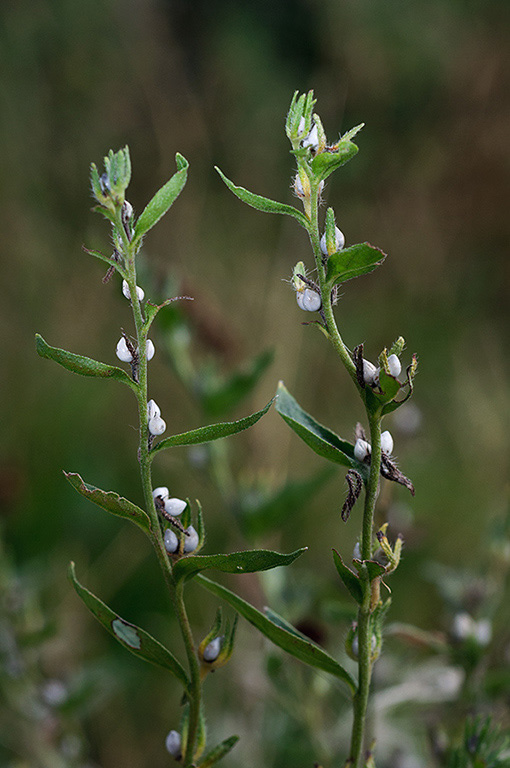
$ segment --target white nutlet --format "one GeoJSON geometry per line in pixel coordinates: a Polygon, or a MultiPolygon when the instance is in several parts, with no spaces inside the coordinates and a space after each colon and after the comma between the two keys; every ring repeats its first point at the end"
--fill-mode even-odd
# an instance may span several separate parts
{"type": "Polygon", "coordinates": [[[197,532],[193,526],[189,526],[186,530],[186,534],[184,541],[184,552],[187,553],[193,552],[197,547],[199,543],[199,537],[197,532]]]}
{"type": "Polygon", "coordinates": [[[306,288],[303,290],[296,291],[296,299],[299,307],[303,310],[313,312],[320,310],[322,303],[320,294],[310,288],[306,288]]]}
{"type": "Polygon", "coordinates": [[[178,516],[182,514],[187,505],[187,502],[181,499],[177,498],[166,498],[164,501],[165,512],[170,515],[174,516],[178,516]]]}
{"type": "Polygon", "coordinates": [[[302,145],[305,149],[308,147],[315,152],[318,150],[319,144],[318,129],[316,124],[314,124],[309,133],[307,137],[303,140],[302,145]]]}
{"type": "MultiPolygon", "coordinates": [[[[339,228],[335,226],[335,236],[336,252],[340,251],[344,247],[345,243],[345,236],[339,228]]],[[[325,231],[321,238],[320,243],[320,247],[322,252],[325,256],[329,255],[327,248],[326,235],[325,231]]]]}
{"type": "Polygon", "coordinates": [[[175,730],[171,730],[168,734],[165,741],[165,745],[168,752],[175,758],[180,759],[181,755],[181,737],[179,733],[175,730]]]}
{"type": "MultiPolygon", "coordinates": [[[[122,283],[122,290],[123,294],[127,299],[131,299],[130,293],[129,286],[125,278],[122,283]]],[[[140,286],[136,286],[136,293],[138,301],[142,301],[145,295],[143,290],[140,286]]]]}
{"type": "Polygon", "coordinates": [[[128,348],[125,338],[122,336],[117,344],[116,350],[116,354],[119,360],[123,362],[130,363],[133,361],[133,356],[131,352],[128,348]]]}
{"type": "Polygon", "coordinates": [[[305,193],[304,189],[303,184],[299,175],[300,174],[296,174],[294,182],[294,191],[296,195],[300,198],[304,198],[305,197],[305,193]]]}
{"type": "Polygon", "coordinates": [[[164,544],[166,551],[170,554],[174,554],[178,550],[179,544],[179,540],[173,529],[167,528],[164,533],[164,544]]]}
{"type": "Polygon", "coordinates": [[[147,416],[148,420],[152,419],[155,416],[160,416],[161,412],[159,407],[153,399],[150,399],[147,404],[147,416]]]}
{"type": "Polygon", "coordinates": [[[394,444],[392,436],[390,432],[387,430],[381,434],[381,450],[384,454],[389,455],[392,453],[394,444]]]}
{"type": "Polygon", "coordinates": [[[366,441],[360,438],[359,437],[356,441],[354,448],[354,456],[358,461],[362,462],[369,456],[371,452],[371,448],[370,444],[366,441]]]}
{"type": "Polygon", "coordinates": [[[397,377],[401,372],[402,368],[400,360],[396,354],[391,354],[387,360],[390,373],[393,377],[397,377]]]}
{"type": "Polygon", "coordinates": [[[211,663],[215,661],[218,657],[221,650],[222,642],[223,639],[220,635],[208,643],[203,652],[203,657],[204,661],[211,663]]]}
{"type": "Polygon", "coordinates": [[[153,343],[150,339],[147,339],[146,344],[146,356],[148,361],[149,361],[154,357],[155,351],[155,347],[153,343]]]}
{"type": "Polygon", "coordinates": [[[161,497],[164,501],[165,500],[169,497],[169,489],[166,487],[156,487],[152,492],[153,498],[156,499],[157,497],[161,497]]]}
{"type": "Polygon", "coordinates": [[[365,384],[372,385],[377,383],[379,373],[379,369],[374,364],[367,360],[363,358],[363,376],[365,384]]]}
{"type": "Polygon", "coordinates": [[[154,436],[158,436],[164,433],[166,429],[166,424],[164,420],[159,416],[153,416],[148,423],[148,427],[150,434],[154,436]]]}

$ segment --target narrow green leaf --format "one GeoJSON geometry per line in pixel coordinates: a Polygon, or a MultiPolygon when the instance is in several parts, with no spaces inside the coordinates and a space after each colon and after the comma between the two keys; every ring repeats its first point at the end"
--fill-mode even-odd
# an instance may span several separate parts
{"type": "Polygon", "coordinates": [[[321,648],[310,641],[304,639],[274,623],[254,607],[226,588],[208,579],[202,575],[196,575],[196,581],[211,592],[228,603],[272,642],[301,661],[335,676],[347,684],[353,694],[356,690],[356,684],[348,672],[331,656],[321,648]]]}
{"type": "Polygon", "coordinates": [[[333,549],[333,557],[335,566],[341,579],[349,592],[356,602],[361,605],[363,601],[363,593],[360,581],[357,575],[349,568],[344,564],[342,559],[338,552],[333,549]]]}
{"type": "Polygon", "coordinates": [[[108,208],[101,205],[97,205],[92,208],[92,211],[98,213],[102,215],[111,222],[114,227],[117,223],[114,212],[108,208]]]}
{"type": "Polygon", "coordinates": [[[124,278],[126,274],[125,271],[120,263],[112,258],[101,253],[101,252],[89,249],[82,245],[82,250],[88,254],[93,256],[101,260],[110,266],[115,268],[124,278]]]}
{"type": "Polygon", "coordinates": [[[225,381],[220,382],[216,386],[211,385],[201,392],[201,400],[206,413],[211,416],[219,416],[236,407],[238,403],[250,394],[264,372],[272,362],[274,357],[273,350],[265,350],[253,360],[251,364],[244,370],[236,372],[225,381]]]}
{"type": "Polygon", "coordinates": [[[249,416],[233,422],[225,422],[198,428],[193,430],[168,437],[159,442],[151,451],[151,456],[164,449],[176,446],[185,446],[204,443],[239,433],[255,424],[269,409],[274,399],[274,397],[263,409],[249,416]]]}
{"type": "Polygon", "coordinates": [[[180,154],[176,158],[179,169],[163,187],[159,189],[145,208],[136,222],[134,233],[134,241],[136,245],[139,242],[142,236],[156,224],[168,210],[177,198],[185,185],[187,178],[188,163],[180,154]]]}
{"type": "Polygon", "coordinates": [[[330,148],[316,155],[310,163],[311,168],[315,175],[322,180],[326,179],[330,175],[338,168],[345,164],[357,154],[359,148],[354,143],[348,140],[341,139],[334,149],[330,148]]]}
{"type": "Polygon", "coordinates": [[[337,283],[342,283],[373,271],[385,260],[386,254],[381,250],[367,243],[361,243],[343,249],[329,257],[327,269],[327,281],[331,286],[337,283]]]}
{"type": "Polygon", "coordinates": [[[280,381],[277,392],[277,399],[275,407],[277,411],[292,429],[319,455],[335,463],[350,467],[358,468],[358,463],[354,458],[354,446],[320,424],[301,408],[297,402],[280,381]]]}
{"type": "Polygon", "coordinates": [[[289,622],[277,613],[268,607],[266,605],[264,608],[264,612],[267,617],[271,622],[297,637],[302,639],[310,643],[310,639],[296,628],[289,622]]]}
{"type": "Polygon", "coordinates": [[[289,215],[293,217],[307,230],[309,222],[302,212],[292,206],[275,201],[252,193],[242,187],[236,185],[226,177],[218,167],[215,168],[228,188],[242,201],[260,211],[270,213],[289,215]]]}
{"type": "Polygon", "coordinates": [[[68,572],[69,577],[78,595],[90,611],[112,636],[122,645],[135,655],[151,663],[169,670],[181,683],[187,692],[189,689],[189,680],[180,662],[160,643],[144,630],[124,620],[78,581],[75,572],[75,565],[71,561],[68,572]]]}
{"type": "Polygon", "coordinates": [[[65,477],[74,488],[83,496],[107,511],[117,516],[125,518],[136,524],[146,533],[151,532],[151,524],[150,519],[146,512],[136,505],[127,499],[112,491],[106,492],[84,482],[78,473],[64,473],[65,477]]]}
{"type": "Polygon", "coordinates": [[[209,768],[225,756],[235,745],[239,740],[239,736],[235,735],[223,741],[212,750],[198,763],[197,768],[209,768]]]}
{"type": "Polygon", "coordinates": [[[239,574],[257,572],[271,569],[276,567],[289,565],[307,550],[306,546],[287,555],[268,550],[255,550],[238,552],[227,554],[203,555],[191,555],[180,559],[174,566],[173,572],[175,580],[187,579],[206,569],[214,569],[227,573],[235,573],[239,574]]]}
{"type": "Polygon", "coordinates": [[[96,361],[90,358],[75,354],[65,350],[49,346],[40,334],[36,334],[36,350],[41,357],[51,359],[66,369],[81,375],[102,378],[108,378],[116,380],[127,385],[136,392],[138,388],[137,384],[120,368],[96,361]]]}

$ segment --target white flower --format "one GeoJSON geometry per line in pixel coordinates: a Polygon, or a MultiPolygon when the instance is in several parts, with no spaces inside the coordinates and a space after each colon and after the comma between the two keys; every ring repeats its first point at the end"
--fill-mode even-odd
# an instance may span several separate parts
{"type": "Polygon", "coordinates": [[[314,123],[313,127],[312,127],[310,132],[307,137],[303,140],[302,145],[304,148],[309,147],[315,152],[317,151],[319,146],[318,129],[316,124],[314,123]]]}
{"type": "Polygon", "coordinates": [[[162,434],[166,429],[166,424],[164,420],[159,416],[153,416],[148,423],[148,427],[150,434],[154,436],[158,436],[162,434]]]}
{"type": "Polygon", "coordinates": [[[379,369],[374,364],[367,360],[363,358],[363,377],[366,384],[371,385],[376,384],[378,379],[379,373],[379,369]]]}
{"type": "Polygon", "coordinates": [[[393,449],[393,445],[394,445],[392,436],[390,432],[387,430],[381,434],[381,448],[382,452],[388,455],[392,453],[393,449]]]}
{"type": "Polygon", "coordinates": [[[152,492],[153,498],[156,499],[159,495],[164,501],[169,495],[169,491],[167,487],[156,487],[152,492]]]}
{"type": "Polygon", "coordinates": [[[219,636],[215,638],[210,642],[208,643],[203,652],[203,657],[204,661],[209,662],[214,662],[217,658],[220,652],[223,638],[219,636]]]}
{"type": "Polygon", "coordinates": [[[164,537],[164,545],[166,550],[170,555],[176,552],[179,546],[179,540],[176,534],[172,529],[169,528],[165,530],[164,537]]]}
{"type": "Polygon", "coordinates": [[[169,498],[167,497],[164,501],[165,512],[173,516],[178,516],[182,514],[187,505],[187,502],[181,499],[177,498],[169,498]]]}
{"type": "Polygon", "coordinates": [[[388,365],[390,373],[393,377],[397,377],[401,372],[402,367],[399,359],[396,354],[391,354],[388,358],[388,365]]]}
{"type": "Polygon", "coordinates": [[[371,447],[369,443],[363,439],[357,438],[354,448],[354,452],[355,458],[359,461],[363,462],[366,457],[370,455],[371,451],[371,447]]]}
{"type": "MultiPolygon", "coordinates": [[[[335,236],[336,252],[340,251],[344,247],[345,243],[345,236],[339,228],[335,226],[335,236]]],[[[325,231],[321,238],[320,243],[320,247],[322,252],[325,256],[329,255],[328,253],[326,239],[326,233],[325,231]]]]}
{"type": "Polygon", "coordinates": [[[187,535],[184,540],[184,552],[187,553],[193,552],[197,548],[199,541],[199,537],[197,532],[193,526],[189,526],[186,530],[187,535]]]}
{"type": "MultiPolygon", "coordinates": [[[[123,294],[127,299],[131,299],[130,293],[129,286],[125,278],[122,283],[122,290],[123,294]]],[[[144,298],[144,292],[142,288],[136,285],[136,292],[138,301],[142,301],[144,298]]]]}
{"type": "Polygon", "coordinates": [[[159,407],[153,399],[151,399],[147,404],[147,416],[148,420],[149,420],[155,416],[160,416],[161,412],[159,407]]]}
{"type": "Polygon", "coordinates": [[[298,290],[296,293],[296,299],[299,307],[303,310],[312,312],[320,310],[322,303],[320,294],[310,288],[306,288],[303,290],[298,290]]]}
{"type": "Polygon", "coordinates": [[[117,342],[116,353],[117,357],[123,362],[130,363],[133,361],[133,356],[129,349],[128,349],[126,341],[124,337],[121,337],[118,343],[117,342]]]}
{"type": "Polygon", "coordinates": [[[168,734],[166,738],[165,745],[167,750],[173,757],[177,758],[181,758],[181,737],[179,733],[175,730],[171,730],[168,734]]]}
{"type": "Polygon", "coordinates": [[[154,357],[155,351],[155,347],[153,343],[150,339],[147,339],[146,344],[146,356],[148,361],[149,361],[154,357]]]}

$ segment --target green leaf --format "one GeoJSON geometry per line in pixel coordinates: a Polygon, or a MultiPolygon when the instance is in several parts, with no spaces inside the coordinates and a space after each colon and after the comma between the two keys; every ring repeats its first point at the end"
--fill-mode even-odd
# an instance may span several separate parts
{"type": "Polygon", "coordinates": [[[331,656],[321,648],[310,641],[304,639],[274,623],[254,607],[226,588],[208,579],[202,575],[197,575],[196,581],[211,592],[228,603],[272,642],[298,659],[303,662],[337,677],[347,684],[353,694],[356,690],[356,684],[348,672],[331,656]]]}
{"type": "Polygon", "coordinates": [[[176,157],[177,165],[179,169],[164,186],[159,189],[151,200],[147,205],[136,222],[134,233],[134,241],[136,245],[145,233],[151,229],[162,217],[168,210],[177,198],[185,185],[187,178],[188,163],[179,153],[176,157]]]}
{"type": "Polygon", "coordinates": [[[49,346],[40,334],[36,334],[36,348],[37,352],[41,357],[51,359],[66,369],[81,375],[86,376],[114,379],[127,385],[136,392],[139,386],[120,368],[96,361],[90,358],[75,354],[65,350],[49,346]]]}
{"type": "Polygon", "coordinates": [[[363,593],[360,581],[357,575],[349,568],[344,564],[342,559],[336,550],[333,549],[333,555],[334,563],[339,575],[347,589],[356,602],[361,605],[363,601],[363,593]]]}
{"type": "Polygon", "coordinates": [[[309,638],[301,632],[289,622],[273,610],[266,606],[264,609],[264,613],[270,621],[288,632],[299,638],[303,639],[308,642],[310,642],[310,638],[309,638]]]}
{"type": "Polygon", "coordinates": [[[393,400],[400,390],[401,385],[397,379],[384,371],[382,368],[379,373],[379,389],[372,390],[375,396],[381,403],[387,403],[393,400]]]}
{"type": "Polygon", "coordinates": [[[233,422],[225,422],[198,428],[193,430],[168,437],[159,442],[151,451],[151,456],[164,449],[176,446],[185,446],[204,443],[239,433],[255,424],[269,409],[274,399],[274,397],[263,409],[249,416],[233,422]]]}
{"type": "Polygon", "coordinates": [[[181,683],[187,692],[189,689],[189,681],[185,671],[178,660],[160,643],[144,630],[124,620],[78,581],[75,572],[75,564],[71,562],[69,568],[69,577],[77,593],[90,611],[112,636],[122,645],[135,655],[151,663],[169,670],[181,683]]]}
{"type": "Polygon", "coordinates": [[[319,455],[335,463],[358,469],[359,464],[354,458],[354,446],[320,424],[302,409],[285,387],[280,381],[277,393],[276,410],[293,430],[319,455]]]}
{"type": "Polygon", "coordinates": [[[179,559],[173,569],[174,578],[178,581],[182,579],[188,579],[200,572],[207,569],[215,569],[222,572],[239,574],[257,572],[271,569],[276,567],[289,565],[307,550],[306,546],[287,555],[268,550],[253,550],[226,554],[204,555],[192,555],[179,559]]]}
{"type": "Polygon", "coordinates": [[[110,266],[114,268],[124,277],[126,276],[126,273],[122,266],[120,262],[116,261],[112,258],[103,254],[99,251],[91,250],[82,245],[82,250],[88,254],[93,256],[101,260],[110,266]]]}
{"type": "Polygon", "coordinates": [[[371,582],[376,578],[382,576],[386,572],[386,568],[378,562],[374,560],[364,560],[354,559],[353,561],[356,568],[360,574],[365,566],[370,582],[371,582]]]}
{"type": "Polygon", "coordinates": [[[239,740],[239,736],[235,735],[223,741],[212,750],[197,764],[197,768],[209,768],[225,756],[235,745],[239,740]]]}
{"type": "Polygon", "coordinates": [[[181,300],[193,300],[192,297],[186,296],[176,296],[166,300],[162,303],[158,305],[154,305],[149,301],[146,302],[145,307],[145,311],[146,317],[144,327],[147,331],[150,328],[155,318],[160,310],[176,301],[181,300]]]}
{"type": "Polygon", "coordinates": [[[151,532],[151,524],[150,519],[146,512],[136,505],[127,499],[112,491],[103,491],[91,485],[85,483],[82,479],[79,474],[64,472],[65,477],[74,488],[82,495],[100,507],[117,516],[125,518],[134,523],[146,533],[151,532]]]}
{"type": "Polygon", "coordinates": [[[289,215],[293,217],[307,230],[309,222],[302,212],[292,206],[287,205],[255,194],[248,191],[242,187],[236,185],[226,177],[218,167],[214,167],[217,171],[226,185],[239,199],[258,210],[263,212],[289,215]]]}
{"type": "Polygon", "coordinates": [[[342,283],[373,271],[385,260],[386,254],[381,250],[367,243],[361,243],[345,248],[330,256],[328,260],[326,281],[332,286],[336,283],[342,283]]]}
{"type": "Polygon", "coordinates": [[[273,350],[265,350],[253,360],[250,366],[245,370],[234,373],[230,378],[216,385],[206,386],[201,394],[202,405],[207,413],[212,416],[218,416],[233,408],[252,391],[267,367],[272,363],[274,355],[273,350]]]}
{"type": "Polygon", "coordinates": [[[311,168],[313,172],[319,179],[324,180],[338,168],[345,164],[357,154],[358,148],[355,144],[348,140],[341,139],[338,144],[316,155],[310,163],[311,168]]]}

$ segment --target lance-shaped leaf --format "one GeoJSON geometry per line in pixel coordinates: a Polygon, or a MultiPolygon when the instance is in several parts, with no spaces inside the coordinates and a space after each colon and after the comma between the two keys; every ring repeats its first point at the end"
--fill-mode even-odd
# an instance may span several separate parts
{"type": "Polygon", "coordinates": [[[339,575],[347,589],[356,602],[360,605],[363,601],[363,593],[360,581],[357,575],[349,568],[344,564],[342,559],[336,550],[333,549],[333,555],[334,563],[339,575]]]}
{"type": "Polygon", "coordinates": [[[225,756],[235,745],[239,740],[239,736],[235,735],[223,741],[201,759],[196,768],[209,768],[225,756]]]}
{"type": "Polygon", "coordinates": [[[202,575],[197,575],[196,581],[218,597],[223,599],[228,603],[272,642],[304,663],[327,672],[345,682],[354,694],[356,690],[356,684],[348,672],[331,656],[321,648],[310,641],[301,637],[274,623],[256,608],[226,588],[210,580],[202,575]]]}
{"type": "Polygon", "coordinates": [[[78,581],[75,572],[75,564],[71,562],[69,568],[69,577],[77,593],[87,607],[96,618],[117,641],[135,655],[151,663],[169,670],[181,683],[188,692],[189,689],[189,681],[185,671],[179,661],[160,643],[144,630],[124,620],[78,581]]]}
{"type": "Polygon", "coordinates": [[[328,259],[326,280],[332,286],[337,283],[343,283],[349,280],[371,272],[377,268],[386,259],[386,254],[381,250],[367,243],[361,243],[343,249],[332,255],[328,259]]]}
{"type": "Polygon", "coordinates": [[[89,249],[82,245],[82,250],[86,253],[95,257],[104,262],[115,269],[124,277],[127,275],[121,263],[109,256],[107,256],[98,251],[89,249]]]}
{"type": "Polygon", "coordinates": [[[309,222],[302,212],[292,206],[275,201],[252,193],[240,186],[237,186],[225,176],[219,168],[215,167],[217,171],[226,185],[238,198],[252,207],[263,212],[289,215],[293,217],[307,230],[309,222]]]}
{"type": "Polygon", "coordinates": [[[178,170],[164,186],[159,189],[147,205],[136,222],[134,234],[134,238],[135,244],[139,242],[142,236],[156,224],[168,210],[174,202],[182,190],[186,182],[187,178],[188,162],[177,152],[176,159],[178,170]]]}
{"type": "Polygon", "coordinates": [[[129,377],[125,371],[115,366],[110,365],[48,345],[40,334],[36,334],[36,350],[41,357],[53,360],[66,369],[78,374],[85,376],[96,377],[116,380],[127,385],[136,392],[139,386],[129,377]]]}
{"type": "Polygon", "coordinates": [[[345,164],[357,154],[359,147],[349,140],[341,139],[337,145],[317,154],[310,162],[311,168],[315,175],[322,180],[325,179],[338,168],[345,164]]]}
{"type": "Polygon", "coordinates": [[[104,491],[97,488],[84,482],[79,474],[64,472],[65,477],[76,490],[82,495],[100,507],[117,516],[125,518],[136,524],[146,533],[151,532],[151,524],[150,519],[146,512],[136,505],[127,499],[112,491],[104,491]]]}
{"type": "Polygon", "coordinates": [[[193,555],[181,558],[174,567],[173,572],[175,580],[187,579],[206,569],[214,569],[227,573],[249,573],[267,570],[277,567],[289,565],[307,550],[306,546],[289,554],[283,554],[268,550],[253,550],[226,554],[204,555],[193,555]]]}
{"type": "Polygon", "coordinates": [[[159,442],[151,451],[151,456],[164,449],[176,446],[186,446],[204,443],[239,433],[255,424],[269,409],[274,399],[274,397],[263,409],[249,416],[236,421],[219,423],[198,428],[193,430],[168,437],[159,442]]]}
{"type": "Polygon", "coordinates": [[[335,463],[358,468],[358,463],[354,458],[354,446],[347,441],[342,440],[339,436],[320,424],[311,416],[301,408],[297,402],[280,381],[277,393],[276,410],[293,430],[319,455],[335,463]]]}

